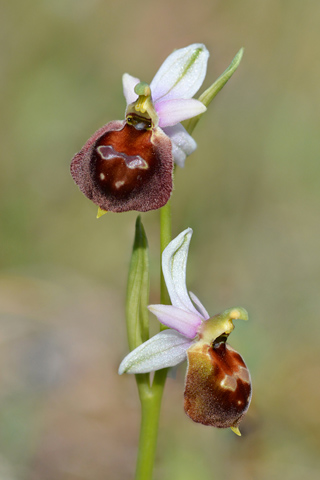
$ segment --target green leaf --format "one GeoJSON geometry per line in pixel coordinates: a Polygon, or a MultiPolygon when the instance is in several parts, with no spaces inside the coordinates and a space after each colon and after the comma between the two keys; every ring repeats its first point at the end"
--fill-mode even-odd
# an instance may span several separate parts
{"type": "MultiPolygon", "coordinates": [[[[243,54],[244,50],[242,47],[233,59],[231,63],[225,71],[219,77],[206,91],[202,93],[198,99],[200,101],[207,107],[228,81],[236,71],[241,61],[243,54]]],[[[191,134],[203,114],[203,113],[183,123],[188,133],[191,134]]]]}
{"type": "Polygon", "coordinates": [[[141,221],[141,217],[138,216],[136,222],[134,244],[130,263],[127,287],[126,304],[126,318],[129,347],[131,351],[149,338],[149,322],[147,306],[149,302],[149,268],[148,245],[147,239],[144,228],[141,221]]]}

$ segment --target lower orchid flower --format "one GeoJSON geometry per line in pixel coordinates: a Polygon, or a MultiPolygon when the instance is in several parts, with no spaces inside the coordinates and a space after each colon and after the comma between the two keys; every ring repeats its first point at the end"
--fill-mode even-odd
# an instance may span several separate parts
{"type": "Polygon", "coordinates": [[[196,296],[190,292],[189,296],[186,285],[186,271],[188,251],[193,229],[188,228],[175,238],[164,251],[162,257],[162,269],[172,305],[149,305],[149,310],[157,316],[158,321],[170,328],[159,333],[141,345],[126,356],[119,367],[119,374],[128,373],[145,373],[176,365],[188,359],[184,398],[184,408],[186,413],[193,421],[221,428],[230,427],[236,434],[241,435],[238,426],[242,418],[248,410],[251,398],[251,382],[249,370],[241,356],[226,341],[234,328],[233,321],[237,319],[248,320],[248,313],[242,308],[233,308],[211,317],[196,296]]]}
{"type": "Polygon", "coordinates": [[[194,44],[175,51],[165,60],[149,86],[138,79],[127,74],[123,75],[123,87],[127,105],[125,120],[111,121],[97,131],[74,157],[71,164],[71,175],[81,191],[103,211],[123,212],[131,210],[146,211],[159,208],[166,204],[172,192],[173,161],[183,167],[186,156],[191,154],[196,148],[196,143],[179,122],[202,114],[206,109],[203,103],[192,98],[201,86],[205,77],[209,53],[203,44],[194,44]]]}

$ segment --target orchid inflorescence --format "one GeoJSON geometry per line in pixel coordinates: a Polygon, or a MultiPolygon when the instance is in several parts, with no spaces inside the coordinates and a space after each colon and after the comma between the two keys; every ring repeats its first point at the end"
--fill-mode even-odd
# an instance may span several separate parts
{"type": "MultiPolygon", "coordinates": [[[[206,107],[234,73],[240,62],[244,50],[240,50],[227,70],[197,99],[192,98],[200,88],[205,78],[209,53],[204,44],[193,44],[187,47],[176,50],[165,60],[149,85],[126,73],[123,77],[123,90],[127,105],[124,120],[113,120],[94,133],[74,157],[71,164],[71,174],[81,191],[98,206],[98,217],[107,212],[146,211],[158,209],[166,205],[172,193],[174,163],[183,168],[187,156],[194,152],[197,146],[190,134],[200,116],[206,111],[206,107]],[[189,128],[189,132],[180,122],[190,119],[189,128]]],[[[145,257],[140,266],[138,248],[134,247],[129,274],[128,289],[132,294],[134,309],[127,300],[127,328],[131,351],[120,364],[119,373],[144,374],[175,366],[187,359],[188,363],[184,395],[184,406],[186,414],[196,422],[221,428],[230,428],[240,436],[239,423],[247,411],[251,400],[251,381],[249,371],[243,359],[226,341],[234,328],[233,320],[248,320],[248,313],[241,307],[232,308],[211,317],[198,298],[192,292],[188,293],[186,285],[186,268],[192,229],[188,228],[169,243],[162,253],[162,271],[171,304],[148,305],[149,309],[167,329],[149,338],[147,325],[143,335],[137,336],[136,326],[140,321],[140,309],[144,306],[144,319],[147,303],[140,302],[141,288],[144,301],[148,295],[147,274],[144,266],[148,263],[145,257]]],[[[145,399],[139,390],[141,403],[153,400],[148,379],[145,399]]],[[[146,237],[142,242],[144,250],[147,244],[146,237]]],[[[140,222],[140,235],[143,229],[138,217],[137,226],[140,222]]],[[[170,236],[170,226],[164,236],[170,236]]]]}

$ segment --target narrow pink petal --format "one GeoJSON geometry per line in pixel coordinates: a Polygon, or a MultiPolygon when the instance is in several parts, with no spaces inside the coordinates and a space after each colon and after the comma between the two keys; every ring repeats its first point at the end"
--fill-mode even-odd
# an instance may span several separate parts
{"type": "Polygon", "coordinates": [[[199,327],[202,323],[202,319],[200,315],[195,313],[190,312],[173,306],[165,305],[151,305],[147,307],[153,314],[157,316],[158,320],[163,324],[177,331],[183,335],[189,338],[195,338],[199,327]]]}
{"type": "Polygon", "coordinates": [[[189,292],[189,294],[192,300],[198,308],[198,309],[200,313],[204,318],[206,320],[208,320],[210,317],[207,311],[203,305],[195,294],[191,292],[189,292]]]}
{"type": "Polygon", "coordinates": [[[186,353],[192,342],[173,330],[165,330],[156,335],[141,345],[131,352],[124,358],[119,367],[119,374],[128,373],[134,374],[141,373],[145,373],[177,365],[186,359],[186,353]]]}
{"type": "Polygon", "coordinates": [[[194,152],[197,147],[196,143],[192,136],[188,134],[186,130],[181,124],[177,124],[177,125],[166,127],[162,130],[169,136],[172,143],[172,151],[174,158],[175,163],[180,167],[184,167],[185,161],[187,156],[194,152]]]}
{"type": "Polygon", "coordinates": [[[136,100],[137,100],[138,96],[134,91],[134,87],[141,81],[139,79],[132,76],[126,73],[125,73],[122,78],[123,86],[123,91],[127,104],[128,105],[132,103],[136,100]]]}
{"type": "Polygon", "coordinates": [[[198,115],[206,111],[205,105],[201,102],[197,100],[193,99],[176,99],[160,102],[156,102],[155,106],[159,119],[159,127],[165,127],[175,125],[182,121],[198,115]]]}

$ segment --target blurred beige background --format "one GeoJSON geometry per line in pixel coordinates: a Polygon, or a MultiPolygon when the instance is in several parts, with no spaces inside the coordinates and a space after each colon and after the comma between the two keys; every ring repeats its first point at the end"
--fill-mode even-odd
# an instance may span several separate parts
{"type": "MultiPolygon", "coordinates": [[[[228,479],[317,479],[319,474],[320,385],[319,316],[320,257],[319,252],[320,219],[319,50],[320,1],[314,0],[147,1],[69,0],[2,1],[0,22],[1,42],[1,119],[0,334],[0,480],[121,480],[133,477],[140,411],[133,377],[117,377],[118,364],[127,352],[123,302],[136,213],[109,214],[96,221],[96,208],[80,193],[69,175],[69,160],[97,128],[111,120],[123,118],[125,106],[120,78],[125,71],[148,82],[172,49],[203,41],[211,52],[205,89],[226,67],[242,45],[246,50],[241,66],[194,131],[199,150],[187,160],[186,169],[177,171],[173,204],[174,235],[190,225],[194,230],[189,260],[188,284],[212,314],[239,304],[249,310],[251,322],[238,324],[229,342],[242,353],[252,373],[254,392],[252,406],[242,425],[243,437],[192,423],[183,413],[183,384],[185,365],[179,367],[176,379],[169,379],[165,391],[155,475],[155,480],[228,479]]],[[[151,300],[158,303],[158,212],[151,212],[141,216],[149,237],[152,279],[151,300]]]]}

